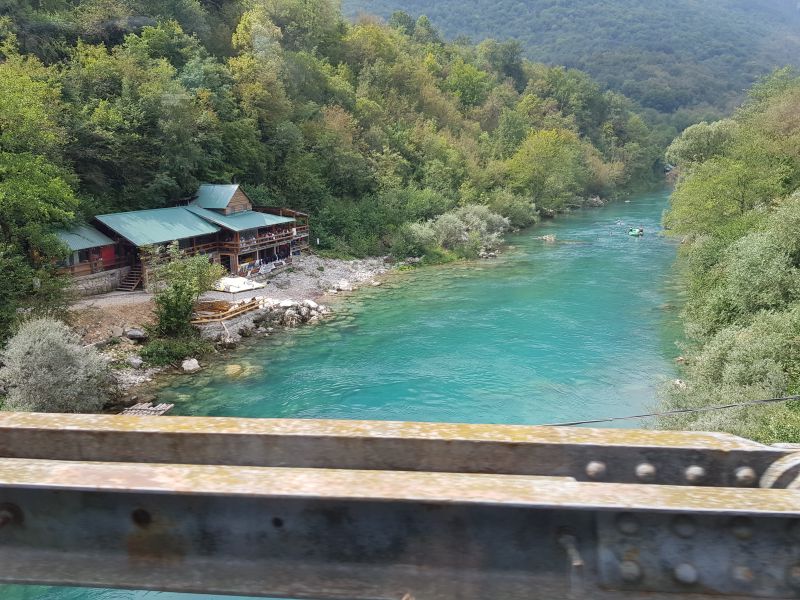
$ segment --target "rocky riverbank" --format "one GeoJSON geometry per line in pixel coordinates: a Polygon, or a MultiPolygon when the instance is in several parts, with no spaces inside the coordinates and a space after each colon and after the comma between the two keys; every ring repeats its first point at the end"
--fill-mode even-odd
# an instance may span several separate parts
{"type": "MultiPolygon", "coordinates": [[[[326,302],[337,296],[344,295],[361,287],[382,285],[379,277],[393,270],[393,265],[383,257],[354,260],[331,259],[310,255],[296,258],[290,267],[264,281],[265,287],[240,293],[208,292],[202,300],[225,300],[235,305],[258,302],[258,309],[227,321],[199,326],[200,338],[212,343],[217,353],[231,350],[247,339],[270,336],[280,330],[318,323],[334,312],[326,302]]],[[[110,294],[81,301],[74,305],[72,322],[85,341],[97,347],[114,367],[113,374],[118,391],[119,405],[123,406],[142,400],[136,388],[151,384],[166,373],[193,373],[203,369],[207,360],[219,360],[219,356],[201,357],[187,356],[182,364],[169,367],[150,367],[140,356],[141,347],[147,340],[145,325],[152,324],[152,295],[142,293],[133,295],[110,294]]]]}

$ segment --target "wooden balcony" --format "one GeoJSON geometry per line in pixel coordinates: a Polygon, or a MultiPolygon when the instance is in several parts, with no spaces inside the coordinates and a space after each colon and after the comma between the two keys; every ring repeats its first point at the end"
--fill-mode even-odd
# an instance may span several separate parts
{"type": "Polygon", "coordinates": [[[98,260],[86,262],[75,265],[58,268],[57,273],[63,275],[69,275],[73,277],[81,277],[112,270],[131,266],[131,261],[125,257],[114,261],[109,262],[98,260]]]}
{"type": "Polygon", "coordinates": [[[303,247],[308,245],[309,228],[305,225],[295,227],[296,234],[290,232],[280,235],[268,234],[245,240],[235,241],[218,241],[181,248],[188,256],[202,253],[207,254],[216,252],[235,255],[240,255],[268,249],[295,242],[297,246],[303,247]]]}

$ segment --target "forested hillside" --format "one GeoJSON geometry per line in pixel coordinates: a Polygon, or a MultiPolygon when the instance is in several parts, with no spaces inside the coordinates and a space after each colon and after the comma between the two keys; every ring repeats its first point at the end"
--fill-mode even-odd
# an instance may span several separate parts
{"type": "MultiPolygon", "coordinates": [[[[730,119],[691,126],[670,147],[666,157],[680,166],[682,174],[665,224],[684,239],[680,263],[689,294],[684,316],[689,344],[684,384],[671,386],[666,395],[667,408],[688,408],[800,394],[800,77],[786,69],[751,90],[748,102],[730,119]]],[[[661,424],[678,429],[722,430],[770,442],[800,440],[800,406],[796,403],[764,405],[731,411],[698,413],[665,419],[661,424]]]]}
{"type": "Polygon", "coordinates": [[[426,14],[450,38],[465,35],[477,40],[488,38],[519,40],[531,59],[586,70],[601,82],[658,111],[676,114],[675,123],[684,125],[710,113],[722,114],[733,108],[756,78],[782,66],[800,62],[800,14],[796,0],[677,0],[667,3],[644,2],[639,0],[423,0],[343,0],[347,14],[372,13],[387,18],[398,9],[415,15],[426,14]]]}
{"type": "Polygon", "coordinates": [[[464,240],[453,223],[488,222],[498,213],[518,227],[532,223],[540,211],[551,212],[578,205],[591,195],[611,197],[654,180],[670,132],[654,133],[621,94],[605,92],[584,73],[526,62],[515,45],[490,42],[475,46],[442,42],[428,19],[386,26],[370,20],[349,25],[333,0],[195,1],[104,0],[32,2],[2,3],[0,57],[0,270],[17,276],[3,279],[1,306],[7,320],[14,320],[17,306],[48,297],[53,262],[65,252],[52,234],[53,229],[104,212],[163,206],[193,193],[200,182],[242,182],[255,202],[291,206],[311,213],[312,239],[320,238],[321,248],[352,256],[392,252],[439,259],[476,253],[481,239],[464,240]],[[477,213],[455,209],[475,204],[483,206],[477,213]],[[451,210],[454,218],[424,224],[451,210]]]}

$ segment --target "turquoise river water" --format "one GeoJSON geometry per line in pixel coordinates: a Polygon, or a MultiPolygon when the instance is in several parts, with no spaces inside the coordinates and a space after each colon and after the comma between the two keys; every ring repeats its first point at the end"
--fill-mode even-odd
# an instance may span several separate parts
{"type": "MultiPolygon", "coordinates": [[[[336,317],[318,326],[280,334],[238,351],[226,362],[193,377],[175,378],[160,392],[159,400],[176,403],[176,414],[296,418],[334,418],[532,424],[543,424],[634,414],[653,407],[656,389],[665,378],[674,377],[677,336],[676,293],[670,276],[676,243],[659,235],[661,217],[667,203],[667,192],[639,196],[629,202],[574,213],[508,238],[510,248],[495,261],[422,269],[389,277],[382,287],[362,290],[335,304],[336,317]],[[628,225],[645,227],[643,239],[627,236],[628,225]],[[235,378],[225,371],[233,363],[242,367],[235,378]],[[534,238],[551,234],[557,237],[555,245],[534,238]]],[[[201,597],[167,593],[8,586],[0,589],[0,598],[11,600],[186,600],[201,597]]]]}

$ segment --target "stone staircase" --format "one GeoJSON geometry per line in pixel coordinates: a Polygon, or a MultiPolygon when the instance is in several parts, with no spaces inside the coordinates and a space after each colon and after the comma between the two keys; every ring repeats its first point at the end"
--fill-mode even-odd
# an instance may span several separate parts
{"type": "Polygon", "coordinates": [[[143,274],[141,265],[137,265],[132,267],[130,272],[126,276],[120,283],[117,289],[119,291],[132,292],[137,289],[142,281],[143,274]]]}

